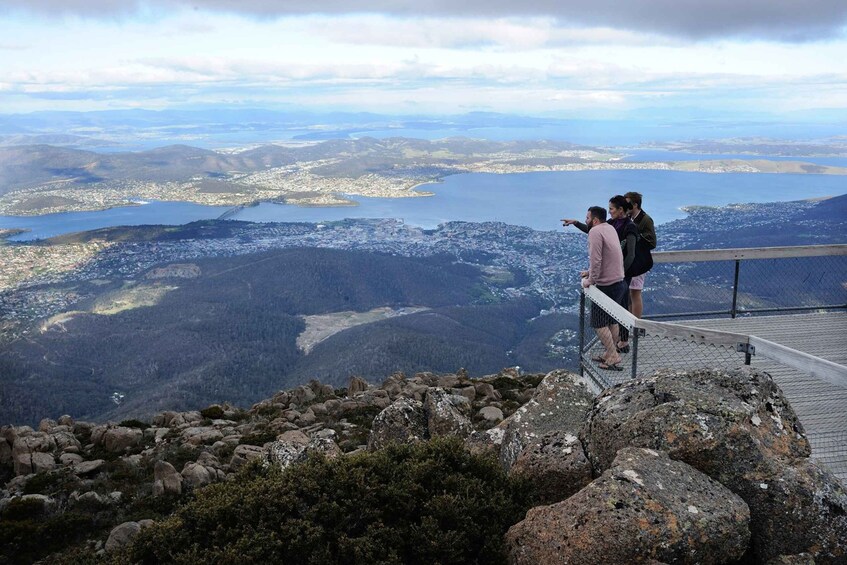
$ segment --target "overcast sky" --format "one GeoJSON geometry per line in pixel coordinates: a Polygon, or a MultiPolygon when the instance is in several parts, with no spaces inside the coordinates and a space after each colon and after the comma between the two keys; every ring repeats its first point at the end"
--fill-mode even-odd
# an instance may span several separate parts
{"type": "Polygon", "coordinates": [[[460,113],[475,110],[570,116],[636,114],[643,108],[698,108],[706,112],[785,112],[793,110],[847,109],[847,0],[512,0],[441,0],[399,3],[395,0],[324,1],[226,0],[167,1],[91,0],[0,0],[0,114],[44,110],[154,109],[216,106],[364,110],[385,113],[460,113]]]}

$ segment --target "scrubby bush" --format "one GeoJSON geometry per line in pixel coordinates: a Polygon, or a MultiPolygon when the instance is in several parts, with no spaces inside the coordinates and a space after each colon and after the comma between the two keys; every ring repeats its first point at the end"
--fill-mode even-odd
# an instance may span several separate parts
{"type": "Polygon", "coordinates": [[[330,461],[317,456],[284,471],[249,465],[237,480],[208,487],[168,519],[143,532],[120,558],[126,563],[175,563],[218,562],[261,563],[272,562],[314,564],[339,563],[422,563],[505,563],[503,535],[510,525],[522,519],[530,503],[527,485],[508,478],[493,460],[469,454],[457,439],[441,439],[412,446],[392,446],[375,453],[363,453],[330,461]]]}
{"type": "Polygon", "coordinates": [[[203,418],[211,420],[224,418],[225,413],[222,407],[218,405],[212,405],[200,411],[200,413],[203,418]]]}

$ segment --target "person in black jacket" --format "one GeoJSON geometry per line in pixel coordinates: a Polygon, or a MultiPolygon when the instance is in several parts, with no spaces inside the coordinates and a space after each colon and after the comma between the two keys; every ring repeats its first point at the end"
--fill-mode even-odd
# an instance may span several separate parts
{"type": "MultiPolygon", "coordinates": [[[[639,236],[650,250],[655,249],[657,244],[657,238],[653,219],[645,212],[641,209],[642,201],[642,195],[637,192],[628,192],[623,196],[632,206],[630,213],[631,218],[636,225],[638,229],[639,236]]],[[[643,313],[643,307],[642,292],[646,276],[646,272],[632,279],[630,286],[630,311],[637,318],[641,318],[643,313]]]]}

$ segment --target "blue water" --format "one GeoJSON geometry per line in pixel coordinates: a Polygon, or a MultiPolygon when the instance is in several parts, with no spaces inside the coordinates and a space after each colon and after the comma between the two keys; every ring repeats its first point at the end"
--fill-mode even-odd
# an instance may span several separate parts
{"type": "MultiPolygon", "coordinates": [[[[659,223],[686,217],[679,207],[690,205],[718,206],[735,203],[788,201],[847,194],[847,180],[842,176],[773,174],[713,174],[642,170],[617,171],[544,172],[502,175],[475,173],[449,176],[441,183],[424,185],[421,190],[434,192],[436,196],[415,198],[382,198],[348,197],[360,204],[355,207],[320,208],[264,203],[229,214],[228,219],[261,222],[330,221],[348,218],[401,218],[408,224],[430,228],[449,220],[480,221],[500,221],[541,230],[561,230],[560,218],[583,218],[588,207],[594,205],[606,206],[610,196],[632,190],[644,194],[644,209],[659,223]]],[[[228,209],[187,203],[153,202],[146,205],[91,212],[76,212],[33,217],[0,216],[0,228],[22,228],[32,230],[11,239],[29,240],[110,226],[154,224],[178,225],[201,219],[219,218],[228,209]]]]}

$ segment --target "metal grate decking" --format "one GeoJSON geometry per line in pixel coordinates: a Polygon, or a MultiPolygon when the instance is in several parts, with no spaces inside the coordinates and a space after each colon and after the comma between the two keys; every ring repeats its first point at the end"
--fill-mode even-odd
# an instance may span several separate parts
{"type": "MultiPolygon", "coordinates": [[[[813,450],[812,457],[825,465],[847,485],[847,382],[839,385],[797,370],[764,357],[753,355],[750,364],[769,373],[782,389],[802,422],[813,450]]],[[[686,326],[755,336],[843,365],[847,365],[847,312],[823,312],[817,313],[680,321],[686,326]]],[[[649,335],[639,340],[637,373],[641,376],[650,374],[658,368],[701,368],[707,365],[724,368],[736,367],[744,364],[744,355],[727,347],[699,345],[677,341],[670,342],[667,338],[649,335]]],[[[609,384],[621,383],[631,377],[631,355],[623,355],[623,372],[602,371],[593,364],[592,370],[609,384]]],[[[592,355],[600,353],[599,343],[592,347],[592,355]]]]}

